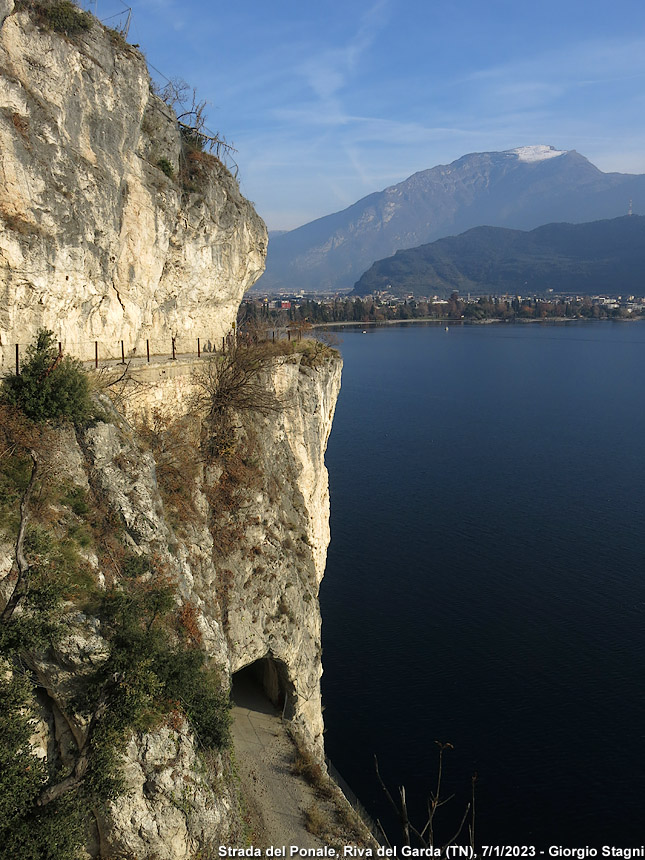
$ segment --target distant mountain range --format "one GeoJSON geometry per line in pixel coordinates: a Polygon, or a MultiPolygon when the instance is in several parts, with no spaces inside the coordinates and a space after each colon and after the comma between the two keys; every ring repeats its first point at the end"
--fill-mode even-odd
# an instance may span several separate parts
{"type": "Polygon", "coordinates": [[[580,224],[556,223],[543,226],[528,232],[496,227],[477,227],[458,235],[403,251],[373,264],[356,283],[354,293],[364,295],[380,290],[402,293],[447,296],[455,290],[461,293],[485,294],[489,293],[540,294],[550,290],[584,294],[603,293],[645,295],[645,216],[631,216],[580,224]]]}
{"type": "Polygon", "coordinates": [[[549,222],[584,222],[625,215],[632,200],[634,211],[645,212],[645,176],[602,172],[576,151],[563,151],[540,145],[499,152],[468,154],[454,162],[417,173],[400,183],[365,197],[346,209],[270,238],[266,271],[254,288],[254,292],[297,289],[327,291],[350,287],[373,262],[401,249],[414,247],[485,224],[527,230],[549,222]]]}

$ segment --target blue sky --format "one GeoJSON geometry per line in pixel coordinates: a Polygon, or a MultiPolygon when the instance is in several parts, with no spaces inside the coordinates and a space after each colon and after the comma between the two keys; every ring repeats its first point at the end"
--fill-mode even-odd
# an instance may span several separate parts
{"type": "MultiPolygon", "coordinates": [[[[226,0],[220,4],[192,0],[134,0],[129,41],[138,42],[148,61],[170,78],[185,78],[208,103],[208,125],[236,146],[241,187],[271,229],[288,229],[340,209],[413,173],[476,151],[500,150],[541,143],[579,151],[604,171],[645,173],[645,2],[633,0],[478,0],[434,2],[430,0],[272,0],[226,0]]],[[[121,0],[96,0],[99,19],[124,8],[121,0]]],[[[94,0],[82,4],[94,10],[94,0]]]]}

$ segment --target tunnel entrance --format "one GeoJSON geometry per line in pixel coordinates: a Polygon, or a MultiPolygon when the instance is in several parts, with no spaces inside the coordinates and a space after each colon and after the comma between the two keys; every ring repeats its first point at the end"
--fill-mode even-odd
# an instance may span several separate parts
{"type": "Polygon", "coordinates": [[[268,656],[258,660],[234,673],[232,677],[232,696],[234,703],[238,706],[265,713],[279,713],[289,720],[294,712],[295,691],[292,683],[289,679],[287,669],[283,662],[268,656]]]}

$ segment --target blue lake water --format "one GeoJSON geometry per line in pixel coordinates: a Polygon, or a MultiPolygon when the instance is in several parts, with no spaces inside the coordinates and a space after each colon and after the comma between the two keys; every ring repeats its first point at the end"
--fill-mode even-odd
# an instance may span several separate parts
{"type": "Polygon", "coordinates": [[[343,383],[327,455],[330,476],[332,540],[322,590],[324,693],[327,752],[372,815],[388,819],[386,805],[372,766],[374,752],[392,789],[405,784],[417,820],[436,777],[436,740],[454,744],[445,761],[447,790],[458,795],[444,809],[445,838],[469,798],[471,773],[477,771],[477,842],[575,846],[641,845],[645,838],[645,567],[645,323],[573,323],[550,325],[412,326],[342,331],[343,383]]]}

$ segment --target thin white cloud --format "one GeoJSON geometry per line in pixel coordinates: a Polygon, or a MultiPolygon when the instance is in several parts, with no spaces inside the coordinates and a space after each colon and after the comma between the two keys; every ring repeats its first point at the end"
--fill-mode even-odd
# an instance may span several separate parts
{"type": "Polygon", "coordinates": [[[338,99],[339,94],[346,86],[351,76],[357,69],[361,58],[369,49],[380,30],[385,26],[387,19],[388,0],[377,0],[361,18],[357,31],[345,45],[325,50],[307,59],[295,71],[305,79],[325,112],[342,116],[342,111],[338,99]]]}
{"type": "MultiPolygon", "coordinates": [[[[401,9],[390,0],[359,0],[365,11],[356,14],[357,3],[347,3],[342,16],[330,16],[330,27],[311,27],[311,16],[265,16],[255,25],[248,10],[233,11],[227,20],[228,33],[242,33],[237,51],[234,40],[222,50],[225,24],[215,16],[208,16],[208,27],[184,32],[195,49],[178,74],[189,79],[213,105],[208,125],[221,130],[236,145],[244,188],[274,227],[291,226],[345,206],[416,171],[451,161],[468,152],[497,150],[538,143],[551,144],[562,150],[576,148],[604,169],[639,171],[638,159],[645,146],[639,118],[645,108],[645,88],[637,86],[645,75],[645,38],[573,41],[556,49],[542,47],[515,60],[460,74],[468,62],[449,64],[408,64],[400,43],[388,38],[388,50],[383,53],[383,31],[388,24],[396,35],[401,9]],[[387,55],[387,76],[376,61],[387,55]]],[[[170,30],[174,18],[181,20],[187,9],[176,0],[134,0],[152,16],[157,10],[160,25],[170,30]]],[[[168,74],[168,63],[156,62],[168,74]]],[[[641,156],[641,170],[645,170],[645,156],[641,156]]]]}
{"type": "Polygon", "coordinates": [[[541,52],[517,61],[484,68],[454,79],[453,85],[468,84],[490,81],[516,81],[528,80],[545,84],[557,82],[563,87],[592,83],[607,82],[615,83],[645,76],[645,38],[624,40],[588,40],[541,52]]]}

